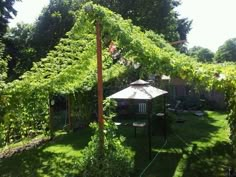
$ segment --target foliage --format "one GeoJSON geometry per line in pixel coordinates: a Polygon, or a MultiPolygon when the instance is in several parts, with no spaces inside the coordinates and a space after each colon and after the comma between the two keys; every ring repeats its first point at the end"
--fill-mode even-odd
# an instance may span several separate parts
{"type": "Polygon", "coordinates": [[[36,60],[32,60],[37,62],[40,58],[45,57],[48,52],[53,49],[54,46],[59,42],[60,38],[65,37],[66,32],[70,30],[73,25],[75,21],[74,16],[73,14],[75,10],[78,10],[83,0],[50,0],[48,7],[46,7],[42,10],[41,14],[35,24],[35,27],[33,32],[32,47],[37,51],[37,55],[36,60]]]}
{"type": "Polygon", "coordinates": [[[4,85],[3,81],[6,79],[7,75],[6,73],[7,69],[7,61],[5,55],[4,57],[5,46],[0,39],[0,92],[1,94],[3,83],[4,85]]]}
{"type": "MultiPolygon", "coordinates": [[[[40,58],[45,57],[48,52],[53,49],[62,37],[65,37],[66,32],[70,30],[75,21],[74,12],[79,9],[81,5],[86,1],[84,0],[77,1],[75,0],[51,0],[48,6],[44,8],[36,23],[32,25],[22,24],[18,24],[18,26],[10,30],[6,36],[7,52],[12,58],[9,62],[9,76],[8,80],[13,80],[17,78],[32,67],[33,62],[38,61],[40,58]],[[25,37],[26,33],[28,37],[25,37]]],[[[163,33],[168,41],[174,41],[178,39],[185,39],[190,29],[191,23],[186,19],[178,19],[178,14],[173,9],[179,5],[179,2],[171,0],[154,3],[155,7],[153,6],[153,2],[151,1],[147,3],[142,0],[135,2],[127,1],[123,2],[119,1],[113,1],[112,3],[103,1],[96,1],[107,6],[121,14],[126,18],[131,18],[135,24],[139,25],[147,29],[152,29],[159,33],[163,33]],[[143,16],[143,14],[149,14],[149,16],[143,16]]]]}
{"type": "MultiPolygon", "coordinates": [[[[2,38],[3,34],[6,32],[7,24],[9,21],[9,19],[12,19],[14,15],[15,17],[17,13],[17,11],[13,8],[14,2],[18,0],[4,0],[2,1],[0,1],[0,38],[2,38]]],[[[17,1],[21,1],[19,0],[17,1]]]]}
{"type": "MultiPolygon", "coordinates": [[[[230,110],[229,119],[231,130],[231,139],[236,145],[236,128],[235,124],[236,118],[236,100],[234,100],[236,94],[234,91],[236,87],[235,75],[236,75],[235,65],[231,63],[215,64],[208,64],[200,63],[185,55],[178,53],[167,44],[157,35],[143,32],[139,27],[133,26],[130,20],[123,20],[120,15],[115,14],[111,11],[102,7],[88,2],[81,10],[77,12],[77,19],[72,29],[68,33],[67,38],[61,39],[55,50],[50,51],[47,56],[39,62],[35,63],[31,70],[25,73],[19,80],[9,83],[5,93],[11,95],[19,95],[30,98],[33,93],[39,96],[27,100],[26,106],[31,104],[47,102],[47,95],[56,93],[65,94],[72,93],[78,90],[82,93],[89,91],[96,85],[96,50],[94,20],[97,19],[102,25],[102,31],[103,41],[107,41],[112,40],[122,51],[122,57],[129,61],[123,65],[117,63],[113,64],[112,59],[107,51],[108,47],[106,42],[103,43],[103,81],[106,83],[113,82],[117,79],[118,81],[126,79],[123,77],[132,67],[133,63],[139,62],[141,66],[137,71],[137,75],[140,77],[151,75],[159,75],[166,74],[175,77],[179,77],[187,80],[194,85],[208,89],[215,88],[228,94],[227,99],[230,110]],[[43,99],[39,99],[40,94],[43,99]]],[[[23,101],[21,100],[15,100],[17,106],[12,110],[22,111],[16,107],[23,101]]],[[[40,110],[32,110],[36,114],[40,114],[40,110]]],[[[46,107],[42,108],[41,112],[45,111],[46,107]]]]}
{"type": "Polygon", "coordinates": [[[4,36],[4,42],[6,45],[6,53],[11,56],[11,60],[8,63],[9,70],[8,73],[9,77],[8,80],[12,80],[19,77],[22,74],[28,70],[32,67],[32,61],[34,61],[36,56],[36,52],[34,48],[32,48],[32,38],[34,27],[34,26],[30,24],[18,23],[17,26],[10,29],[7,32],[4,36]]]}
{"type": "Polygon", "coordinates": [[[216,62],[221,62],[230,61],[235,62],[236,60],[236,38],[231,38],[233,39],[230,39],[226,41],[225,42],[222,46],[220,46],[216,52],[215,58],[214,58],[216,62]]]}
{"type": "MultiPolygon", "coordinates": [[[[0,132],[4,131],[1,128],[1,126],[3,119],[2,115],[4,114],[4,107],[5,107],[7,103],[7,99],[6,98],[3,94],[3,90],[5,89],[6,85],[5,80],[7,76],[7,61],[6,57],[7,58],[4,53],[5,49],[5,45],[3,44],[1,40],[0,41],[0,104],[1,102],[0,107],[0,132]]],[[[2,133],[1,132],[0,138],[0,145],[3,138],[2,133]]]]}
{"type": "Polygon", "coordinates": [[[188,52],[188,56],[189,55],[195,58],[200,62],[204,62],[208,63],[213,62],[214,54],[214,53],[209,50],[209,49],[198,46],[193,46],[195,47],[190,48],[188,52]]]}
{"type": "MultiPolygon", "coordinates": [[[[8,102],[9,106],[5,108],[5,112],[7,112],[4,117],[4,124],[2,124],[4,131],[4,139],[6,143],[11,142],[26,136],[37,135],[38,133],[47,132],[48,128],[48,104],[47,106],[49,94],[63,93],[62,94],[74,92],[76,88],[80,88],[80,95],[86,96],[85,92],[88,92],[92,90],[94,86],[94,82],[96,78],[96,60],[94,60],[95,54],[94,45],[95,47],[94,34],[86,34],[82,39],[78,41],[77,37],[71,35],[71,37],[66,39],[62,39],[60,44],[56,48],[56,50],[49,53],[47,58],[43,59],[32,67],[31,71],[27,72],[21,77],[21,81],[16,80],[13,82],[8,84],[8,89],[5,90],[7,95],[11,95],[8,102]],[[36,107],[33,110],[32,107],[36,107]],[[19,134],[19,136],[15,135],[19,134]]],[[[79,106],[81,106],[80,115],[87,117],[89,112],[92,113],[91,109],[87,109],[88,105],[87,101],[80,100],[79,106]]],[[[107,72],[108,76],[106,77],[114,77],[122,71],[122,67],[115,66],[112,68],[117,68],[115,72],[111,70],[107,72]]],[[[104,65],[107,61],[107,67],[105,64],[104,69],[105,69],[112,63],[110,58],[104,58],[104,65]]]]}
{"type": "Polygon", "coordinates": [[[187,34],[190,32],[191,28],[192,21],[190,21],[186,18],[181,18],[183,19],[178,19],[178,25],[177,30],[179,34],[181,40],[187,40],[187,34]]]}
{"type": "MultiPolygon", "coordinates": [[[[178,21],[177,30],[180,37],[178,38],[181,40],[187,40],[187,36],[191,29],[192,21],[188,21],[190,20],[186,18],[181,18],[183,19],[178,19],[178,21]]],[[[184,41],[183,43],[175,44],[174,47],[179,51],[186,54],[188,49],[187,50],[187,45],[184,41]]]]}
{"type": "Polygon", "coordinates": [[[150,38],[148,39],[152,39],[150,40],[155,43],[156,46],[166,51],[173,52],[175,52],[175,50],[170,44],[165,41],[167,40],[164,40],[163,36],[156,33],[153,33],[155,32],[148,30],[150,31],[145,31],[145,37],[150,38]]]}
{"type": "Polygon", "coordinates": [[[97,123],[92,123],[91,126],[95,131],[95,133],[92,137],[87,147],[82,152],[83,156],[82,161],[82,171],[81,176],[86,177],[92,177],[96,176],[101,177],[107,176],[105,177],[122,177],[120,176],[128,177],[133,170],[134,166],[134,154],[129,148],[124,145],[125,138],[117,135],[117,127],[114,123],[112,119],[114,115],[112,111],[114,103],[108,100],[104,101],[104,110],[108,114],[103,118],[105,119],[104,126],[104,145],[101,150],[100,144],[100,140],[101,136],[97,123]]]}
{"type": "Polygon", "coordinates": [[[175,41],[181,39],[186,39],[187,35],[190,30],[191,26],[191,22],[187,19],[179,19],[179,15],[174,9],[181,4],[179,0],[158,0],[160,1],[151,0],[147,1],[143,0],[125,0],[127,1],[120,0],[106,1],[98,0],[94,0],[94,1],[108,8],[117,13],[122,15],[126,19],[131,19],[135,25],[142,27],[145,29],[152,30],[159,34],[163,34],[168,42],[175,41]]]}
{"type": "Polygon", "coordinates": [[[2,131],[1,133],[4,140],[5,144],[11,143],[23,138],[29,137],[33,137],[39,134],[48,133],[48,109],[47,111],[48,105],[44,94],[42,94],[39,90],[36,94],[32,93],[27,96],[22,96],[24,95],[19,94],[8,96],[6,96],[7,104],[4,109],[7,110],[3,117],[3,121],[0,126],[1,126],[2,131]],[[32,98],[38,101],[34,102],[31,102],[32,98]]]}
{"type": "Polygon", "coordinates": [[[95,88],[91,88],[93,89],[91,91],[83,92],[82,93],[78,92],[76,94],[78,99],[75,102],[76,106],[77,104],[77,109],[78,111],[77,116],[78,116],[80,120],[85,120],[89,122],[91,117],[92,120],[97,120],[96,112],[97,108],[97,104],[96,99],[91,99],[91,97],[95,97],[95,88]]]}
{"type": "Polygon", "coordinates": [[[6,45],[6,51],[12,58],[9,62],[9,76],[8,80],[13,80],[17,78],[32,67],[33,63],[40,60],[40,58],[45,57],[48,52],[55,47],[55,45],[59,42],[60,38],[65,37],[66,32],[70,30],[73,25],[75,20],[73,14],[75,10],[77,10],[82,2],[81,1],[69,0],[60,1],[56,0],[51,0],[48,6],[43,9],[41,14],[38,19],[34,24],[30,24],[18,23],[17,26],[10,29],[7,32],[4,36],[4,42],[6,45]]]}

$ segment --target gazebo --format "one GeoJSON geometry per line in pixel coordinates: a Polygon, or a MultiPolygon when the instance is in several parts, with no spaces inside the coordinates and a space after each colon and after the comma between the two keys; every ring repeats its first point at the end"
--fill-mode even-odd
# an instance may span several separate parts
{"type": "MultiPolygon", "coordinates": [[[[120,99],[131,100],[142,100],[146,102],[147,106],[148,127],[148,137],[149,155],[150,160],[151,158],[152,136],[151,129],[152,118],[152,114],[153,106],[152,108],[153,99],[163,95],[165,96],[168,92],[157,88],[150,85],[150,83],[140,79],[130,84],[130,86],[108,97],[108,98],[120,100],[120,99]]],[[[163,106],[164,109],[162,114],[161,115],[164,119],[166,116],[166,111],[165,107],[166,101],[166,97],[164,97],[163,106]]],[[[132,125],[135,126],[135,124],[132,125]]]]}

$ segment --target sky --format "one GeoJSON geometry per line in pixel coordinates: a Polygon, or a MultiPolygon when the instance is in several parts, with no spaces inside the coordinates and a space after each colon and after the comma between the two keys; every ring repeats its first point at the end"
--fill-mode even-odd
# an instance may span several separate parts
{"type": "Polygon", "coordinates": [[[232,38],[236,38],[236,9],[235,11],[236,4],[236,0],[182,0],[182,5],[179,6],[177,10],[181,15],[181,17],[187,17],[193,21],[192,25],[192,29],[188,36],[188,43],[189,41],[188,47],[196,46],[200,46],[208,48],[213,51],[215,51],[228,39],[232,38]]]}
{"type": "MultiPolygon", "coordinates": [[[[201,46],[209,49],[215,52],[218,48],[220,46],[228,39],[236,37],[236,9],[235,11],[236,4],[236,0],[182,0],[182,4],[175,10],[179,11],[180,17],[186,17],[193,21],[192,25],[192,29],[188,35],[188,47],[201,46]]],[[[11,27],[15,26],[17,22],[33,23],[36,20],[44,6],[48,5],[49,0],[22,0],[22,2],[16,2],[14,7],[18,12],[17,17],[11,21],[10,25],[11,27]]]]}
{"type": "Polygon", "coordinates": [[[22,2],[16,2],[14,5],[14,7],[17,11],[17,15],[14,19],[10,21],[10,25],[8,26],[12,27],[16,26],[16,24],[21,22],[28,23],[33,23],[37,18],[41,12],[42,8],[48,5],[49,4],[49,0],[22,0],[22,2]]]}

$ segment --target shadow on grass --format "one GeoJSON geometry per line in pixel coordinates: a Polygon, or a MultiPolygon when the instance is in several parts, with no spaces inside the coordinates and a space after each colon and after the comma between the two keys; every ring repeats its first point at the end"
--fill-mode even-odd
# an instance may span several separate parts
{"type": "Polygon", "coordinates": [[[199,177],[205,177],[207,176],[212,177],[225,177],[231,162],[230,161],[232,156],[232,152],[231,145],[227,142],[218,142],[220,143],[216,143],[214,147],[210,147],[203,150],[197,151],[188,158],[188,162],[187,163],[186,168],[183,173],[183,177],[188,177],[193,175],[199,177]]]}
{"type": "MultiPolygon", "coordinates": [[[[154,162],[146,172],[144,176],[149,177],[154,177],[158,176],[163,177],[170,177],[178,175],[186,177],[195,176],[200,176],[217,177],[217,173],[222,174],[225,172],[225,166],[227,166],[231,151],[230,146],[227,141],[227,129],[226,131],[227,124],[224,113],[206,112],[203,117],[198,117],[190,113],[186,113],[177,115],[173,115],[173,122],[172,132],[169,132],[167,145],[162,150],[161,148],[164,143],[163,136],[152,136],[152,143],[153,157],[157,151],[159,154],[154,162]],[[174,121],[178,118],[184,119],[185,123],[177,123],[174,121]],[[197,151],[192,149],[194,143],[197,147],[197,151]],[[186,161],[182,158],[187,154],[186,161]],[[198,157],[196,157],[195,153],[199,153],[198,157]],[[181,168],[181,163],[184,163],[181,168]]],[[[147,133],[141,129],[138,130],[138,136],[134,139],[134,129],[130,127],[125,128],[121,126],[120,133],[127,138],[127,144],[133,148],[136,153],[135,170],[136,172],[134,176],[138,176],[149,163],[148,154],[148,140],[147,133]]]]}
{"type": "Polygon", "coordinates": [[[176,167],[178,164],[182,156],[181,154],[175,153],[160,153],[158,156],[157,163],[154,163],[146,173],[149,177],[154,177],[158,176],[162,177],[172,177],[174,175],[176,167]]]}
{"type": "Polygon", "coordinates": [[[22,177],[51,176],[65,176],[65,174],[72,176],[72,175],[76,174],[77,171],[73,168],[76,164],[78,160],[75,157],[67,156],[64,154],[57,154],[50,152],[44,152],[40,149],[37,150],[31,150],[26,152],[4,160],[0,163],[1,172],[1,176],[6,177],[22,177]]]}
{"type": "Polygon", "coordinates": [[[82,128],[74,132],[69,133],[65,133],[57,136],[55,140],[54,140],[50,143],[45,146],[52,146],[49,144],[64,145],[69,145],[75,150],[80,150],[84,148],[88,143],[92,134],[92,129],[88,127],[86,128],[82,128]]]}
{"type": "Polygon", "coordinates": [[[51,142],[41,147],[37,148],[27,151],[23,152],[20,154],[15,155],[10,158],[0,160],[0,166],[1,176],[6,177],[26,177],[49,176],[47,177],[74,176],[79,172],[78,162],[81,155],[80,151],[86,146],[88,142],[91,135],[91,130],[82,130],[77,132],[58,136],[51,142]]]}

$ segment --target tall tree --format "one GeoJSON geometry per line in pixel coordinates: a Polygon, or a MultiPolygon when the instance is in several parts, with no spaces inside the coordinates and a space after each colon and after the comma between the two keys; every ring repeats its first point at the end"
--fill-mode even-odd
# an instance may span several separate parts
{"type": "Polygon", "coordinates": [[[112,10],[120,14],[125,18],[132,19],[133,23],[146,29],[150,29],[160,34],[164,35],[167,41],[185,40],[187,37],[187,35],[191,28],[191,21],[185,18],[183,19],[179,19],[179,15],[174,9],[181,4],[179,0],[140,0],[101,0],[93,0],[96,2],[111,9],[112,10]]]}
{"type": "Polygon", "coordinates": [[[12,19],[15,15],[16,17],[17,12],[13,7],[13,6],[16,1],[21,1],[19,0],[1,0],[0,3],[0,91],[4,84],[4,80],[6,79],[7,75],[7,61],[9,60],[9,56],[6,55],[5,49],[5,45],[3,39],[3,37],[6,32],[8,23],[9,23],[9,19],[12,19]]]}
{"type": "Polygon", "coordinates": [[[2,95],[2,91],[4,88],[5,84],[5,80],[7,76],[7,61],[5,56],[4,55],[5,52],[4,51],[5,46],[4,45],[0,39],[0,104],[1,102],[0,107],[0,124],[1,122],[2,116],[4,104],[4,96],[2,95]]]}
{"type": "Polygon", "coordinates": [[[236,62],[236,38],[231,38],[233,39],[230,39],[226,41],[225,42],[222,46],[220,46],[216,52],[215,58],[214,58],[216,62],[218,62],[231,61],[236,62]]]}
{"type": "Polygon", "coordinates": [[[2,37],[6,31],[7,25],[9,21],[9,19],[12,19],[14,15],[15,17],[17,13],[17,11],[13,8],[13,4],[16,2],[14,1],[21,1],[19,0],[1,0],[0,3],[0,37],[2,37]]]}
{"type": "Polygon", "coordinates": [[[214,54],[213,52],[206,48],[204,48],[199,46],[195,46],[191,48],[190,48],[188,52],[188,56],[189,55],[196,58],[198,61],[203,62],[213,62],[214,54]]]}
{"type": "Polygon", "coordinates": [[[178,21],[177,29],[180,39],[181,40],[185,40],[187,39],[187,35],[190,31],[191,30],[191,26],[192,22],[190,21],[188,20],[190,19],[184,18],[180,19],[178,19],[177,23],[178,21]]]}
{"type": "Polygon", "coordinates": [[[33,47],[36,49],[38,58],[44,57],[47,53],[50,50],[59,42],[60,38],[64,37],[66,32],[70,30],[74,23],[74,18],[73,11],[78,10],[81,3],[81,1],[79,0],[50,0],[48,7],[44,8],[35,25],[35,27],[33,37],[33,47]]]}
{"type": "Polygon", "coordinates": [[[9,70],[8,71],[8,75],[10,76],[9,80],[15,79],[16,78],[26,71],[30,69],[32,65],[32,61],[34,61],[36,57],[36,52],[34,48],[32,48],[32,38],[34,27],[34,25],[30,24],[18,23],[17,26],[12,28],[8,30],[4,37],[4,42],[6,45],[6,52],[11,56],[11,60],[8,63],[9,70]]]}
{"type": "Polygon", "coordinates": [[[12,58],[9,62],[9,70],[8,72],[9,76],[9,80],[13,80],[17,78],[26,71],[30,69],[32,65],[32,63],[39,60],[43,57],[45,57],[49,50],[53,49],[54,46],[59,42],[60,38],[64,37],[66,32],[70,30],[74,23],[74,17],[73,12],[79,8],[81,2],[77,0],[50,0],[49,5],[43,9],[40,15],[37,20],[34,24],[24,24],[22,23],[11,29],[7,32],[4,38],[6,45],[6,50],[12,58]]]}
{"type": "Polygon", "coordinates": [[[4,82],[7,76],[7,60],[6,58],[8,57],[4,56],[5,45],[2,43],[1,39],[0,42],[0,93],[2,89],[5,82],[4,82]]]}

